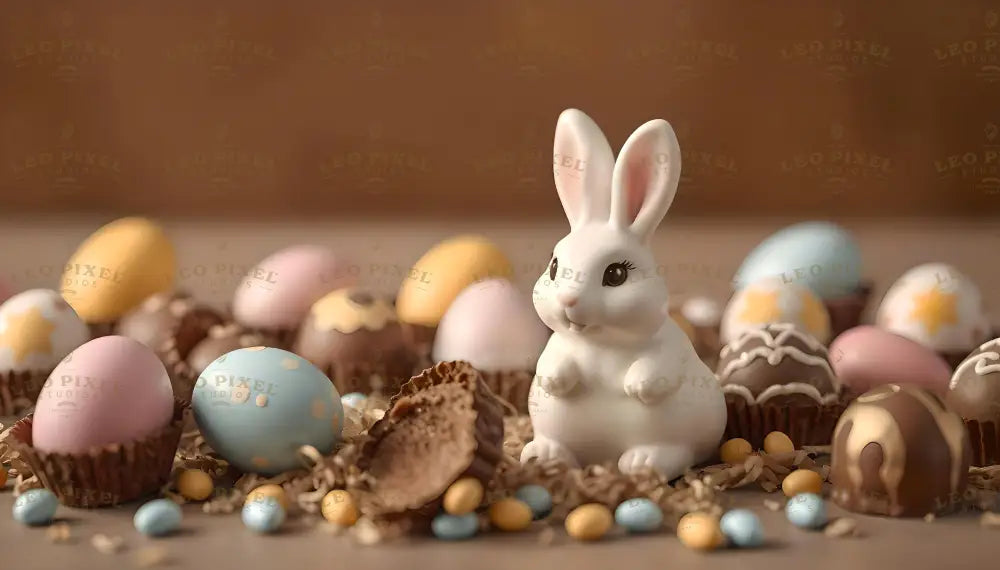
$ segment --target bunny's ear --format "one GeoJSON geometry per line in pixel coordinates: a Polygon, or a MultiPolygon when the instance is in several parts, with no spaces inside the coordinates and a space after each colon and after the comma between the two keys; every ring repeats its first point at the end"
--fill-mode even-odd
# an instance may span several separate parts
{"type": "Polygon", "coordinates": [[[577,109],[568,109],[560,114],[555,133],[553,161],[555,184],[559,197],[572,229],[592,220],[607,220],[610,213],[610,188],[609,183],[614,166],[614,156],[606,137],[590,117],[577,109]]]}
{"type": "Polygon", "coordinates": [[[631,231],[643,242],[647,242],[669,209],[677,190],[681,168],[680,148],[674,131],[668,123],[660,118],[643,124],[626,141],[615,165],[612,180],[611,222],[614,226],[631,231]]]}

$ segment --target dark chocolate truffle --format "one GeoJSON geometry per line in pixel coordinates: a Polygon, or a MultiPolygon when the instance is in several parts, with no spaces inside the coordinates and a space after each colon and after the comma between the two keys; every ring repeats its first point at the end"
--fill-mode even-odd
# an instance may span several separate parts
{"type": "Polygon", "coordinates": [[[842,507],[854,512],[904,517],[920,517],[944,512],[961,499],[967,484],[971,453],[969,440],[961,418],[947,408],[935,394],[922,388],[891,384],[878,387],[857,398],[842,415],[834,433],[831,464],[832,499],[842,507]]]}
{"type": "Polygon", "coordinates": [[[944,402],[965,420],[973,450],[972,465],[983,466],[1000,463],[1000,338],[982,344],[959,365],[952,376],[944,402]]]}

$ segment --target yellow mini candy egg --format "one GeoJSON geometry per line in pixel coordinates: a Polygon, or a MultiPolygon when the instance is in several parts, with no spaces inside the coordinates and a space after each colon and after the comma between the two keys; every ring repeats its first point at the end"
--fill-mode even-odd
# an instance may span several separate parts
{"type": "Polygon", "coordinates": [[[188,469],[183,471],[178,475],[176,483],[177,489],[182,496],[186,499],[194,501],[203,501],[211,496],[214,489],[214,482],[209,474],[199,469],[188,469]]]}
{"type": "Polygon", "coordinates": [[[568,534],[575,539],[583,541],[593,541],[601,539],[612,527],[614,520],[612,512],[604,504],[592,503],[579,506],[570,512],[565,521],[565,527],[568,534]]]}
{"type": "Polygon", "coordinates": [[[334,490],[327,493],[324,497],[321,504],[321,511],[324,518],[329,522],[337,525],[346,527],[354,525],[357,521],[359,517],[359,512],[352,496],[347,491],[341,490],[334,490]]]}
{"type": "Polygon", "coordinates": [[[113,322],[152,295],[172,289],[177,271],[176,256],[173,246],[160,226],[145,218],[129,217],[114,221],[104,226],[87,238],[77,249],[65,266],[60,285],[61,294],[83,321],[93,324],[113,322]]]}
{"type": "Polygon", "coordinates": [[[533,518],[533,514],[529,506],[525,503],[519,500],[512,498],[506,498],[493,503],[489,508],[489,518],[492,525],[497,529],[510,532],[514,532],[523,530],[531,524],[533,518]]]}
{"type": "Polygon", "coordinates": [[[787,435],[778,431],[774,431],[769,433],[765,436],[763,444],[765,452],[771,455],[775,455],[794,452],[795,448],[793,443],[787,435]]]}
{"type": "Polygon", "coordinates": [[[469,477],[458,480],[449,487],[445,493],[443,500],[443,508],[449,514],[457,516],[468,514],[478,508],[483,498],[484,490],[481,482],[477,479],[469,477]]]}
{"type": "Polygon", "coordinates": [[[802,493],[807,493],[820,494],[822,490],[823,480],[822,476],[817,472],[807,469],[799,469],[786,476],[782,483],[782,490],[785,495],[790,498],[802,493]]]}
{"type": "Polygon", "coordinates": [[[677,528],[677,536],[684,546],[695,550],[708,551],[717,548],[723,544],[724,538],[719,526],[719,521],[714,517],[708,514],[695,512],[686,515],[679,520],[677,528]]]}
{"type": "Polygon", "coordinates": [[[272,484],[266,484],[253,489],[247,496],[245,503],[249,503],[263,498],[270,497],[276,499],[286,511],[289,507],[287,495],[284,490],[280,485],[272,484]]]}
{"type": "Polygon", "coordinates": [[[720,449],[720,459],[725,463],[736,465],[743,464],[753,451],[751,444],[747,440],[740,438],[733,438],[723,443],[720,449]]]}

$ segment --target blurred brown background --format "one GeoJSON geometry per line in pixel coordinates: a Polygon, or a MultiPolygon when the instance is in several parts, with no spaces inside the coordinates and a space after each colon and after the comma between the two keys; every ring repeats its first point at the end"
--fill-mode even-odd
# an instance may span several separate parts
{"type": "Polygon", "coordinates": [[[682,187],[671,216],[873,216],[930,215],[996,216],[1000,208],[1000,2],[920,0],[907,2],[831,1],[640,0],[601,2],[533,0],[337,1],[189,0],[165,2],[1,0],[0,10],[0,201],[3,213],[124,213],[257,219],[296,216],[334,217],[420,215],[561,217],[548,163],[556,117],[566,107],[580,107],[601,124],[616,149],[641,122],[661,116],[675,125],[685,154],[682,187]]]}

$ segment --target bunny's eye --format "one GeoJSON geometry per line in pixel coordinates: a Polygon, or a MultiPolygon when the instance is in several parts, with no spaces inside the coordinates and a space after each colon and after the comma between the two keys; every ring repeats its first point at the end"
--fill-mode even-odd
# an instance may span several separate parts
{"type": "Polygon", "coordinates": [[[555,280],[558,269],[558,258],[553,257],[548,269],[548,274],[551,281],[555,280]]]}
{"type": "Polygon", "coordinates": [[[632,264],[626,261],[609,264],[605,270],[603,277],[603,286],[617,287],[623,284],[628,280],[629,270],[636,268],[632,264]]]}

